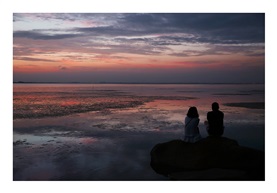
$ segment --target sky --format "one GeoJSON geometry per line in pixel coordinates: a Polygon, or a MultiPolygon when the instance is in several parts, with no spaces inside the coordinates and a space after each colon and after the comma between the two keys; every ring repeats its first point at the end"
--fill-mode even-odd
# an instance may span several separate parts
{"type": "Polygon", "coordinates": [[[265,15],[261,13],[125,13],[13,13],[13,81],[42,82],[89,82],[96,83],[103,82],[126,83],[264,83],[265,75],[265,15]]]}

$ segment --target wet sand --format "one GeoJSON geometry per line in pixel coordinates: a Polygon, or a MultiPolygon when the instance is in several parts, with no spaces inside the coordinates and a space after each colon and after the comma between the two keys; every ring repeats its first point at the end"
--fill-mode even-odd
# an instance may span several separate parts
{"type": "MultiPolygon", "coordinates": [[[[142,105],[138,108],[116,109],[112,109],[104,111],[90,112],[58,117],[49,117],[38,119],[29,120],[25,119],[14,120],[14,180],[166,180],[166,178],[155,173],[150,167],[150,162],[149,151],[155,144],[167,141],[173,139],[180,139],[183,134],[183,124],[181,120],[186,112],[181,106],[186,101],[175,101],[171,107],[176,109],[174,111],[170,110],[170,106],[164,101],[157,101],[142,105]],[[179,103],[180,109],[175,107],[179,103]],[[155,106],[158,102],[161,106],[155,106]]],[[[251,145],[251,141],[259,139],[262,134],[261,129],[262,125],[241,124],[229,122],[225,135],[241,139],[243,145],[251,145]],[[251,138],[241,131],[249,128],[258,134],[251,138]],[[236,133],[237,130],[241,130],[239,137],[236,133]],[[248,142],[244,138],[249,138],[248,142]]],[[[200,131],[203,137],[207,135],[204,127],[201,122],[200,127],[200,131]]],[[[262,141],[260,146],[263,146],[262,141]]]]}
{"type": "Polygon", "coordinates": [[[20,119],[14,121],[14,180],[147,180],[164,180],[166,178],[157,174],[150,168],[149,161],[149,151],[155,143],[174,138],[182,135],[182,122],[168,120],[166,113],[162,112],[157,113],[157,109],[141,105],[138,109],[131,108],[127,109],[113,109],[102,111],[84,113],[58,117],[37,118],[32,120],[20,119]]]}
{"type": "MultiPolygon", "coordinates": [[[[200,114],[200,132],[203,137],[207,136],[204,125],[206,114],[210,109],[209,105],[214,99],[214,95],[205,94],[197,88],[189,91],[178,89],[174,95],[172,90],[165,92],[167,88],[160,87],[162,94],[158,95],[155,90],[151,93],[145,92],[140,95],[135,93],[110,89],[94,91],[83,89],[81,93],[77,95],[68,91],[59,94],[53,93],[42,95],[38,94],[34,97],[31,93],[26,93],[24,100],[17,103],[22,93],[18,93],[18,98],[15,94],[15,109],[18,110],[13,123],[13,179],[18,180],[168,180],[167,178],[156,173],[150,168],[150,151],[155,144],[175,139],[180,139],[183,135],[183,121],[189,106],[197,106],[200,114]]],[[[224,136],[237,140],[241,145],[264,150],[264,109],[254,108],[246,108],[224,105],[226,103],[244,103],[243,97],[252,97],[252,95],[233,96],[224,95],[221,99],[222,103],[221,109],[225,112],[225,124],[226,128],[224,136]]],[[[256,100],[251,100],[256,104],[256,100]]]]}

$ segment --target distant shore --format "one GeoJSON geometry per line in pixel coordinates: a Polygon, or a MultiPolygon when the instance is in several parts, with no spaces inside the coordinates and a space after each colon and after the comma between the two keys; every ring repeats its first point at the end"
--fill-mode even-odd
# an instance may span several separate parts
{"type": "Polygon", "coordinates": [[[225,106],[236,107],[240,107],[252,109],[265,109],[265,102],[243,102],[239,103],[224,103],[225,106]]]}
{"type": "Polygon", "coordinates": [[[156,85],[163,84],[218,84],[222,85],[229,84],[233,84],[237,85],[244,84],[248,85],[249,84],[266,84],[264,83],[212,83],[214,82],[208,83],[201,83],[193,82],[189,83],[175,82],[171,83],[163,82],[158,83],[152,82],[38,82],[18,81],[14,81],[13,84],[158,84],[156,85]]]}

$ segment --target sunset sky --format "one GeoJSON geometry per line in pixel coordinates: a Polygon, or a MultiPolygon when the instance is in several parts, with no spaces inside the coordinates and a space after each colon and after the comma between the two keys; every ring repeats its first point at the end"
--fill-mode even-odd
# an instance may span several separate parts
{"type": "Polygon", "coordinates": [[[111,13],[43,13],[39,14],[13,13],[13,81],[47,82],[87,82],[160,83],[264,83],[265,73],[265,21],[264,14],[214,14],[208,13],[204,14],[192,13],[156,13],[152,14],[142,13],[119,13],[115,14],[111,13]]]}

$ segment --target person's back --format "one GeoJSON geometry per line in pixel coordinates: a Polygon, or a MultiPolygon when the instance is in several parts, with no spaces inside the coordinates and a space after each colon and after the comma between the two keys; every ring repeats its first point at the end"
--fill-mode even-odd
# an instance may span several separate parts
{"type": "Polygon", "coordinates": [[[201,138],[201,134],[200,136],[198,125],[200,120],[199,119],[199,115],[196,107],[190,107],[184,122],[185,123],[184,132],[184,136],[183,140],[186,142],[193,143],[199,141],[201,138]]]}
{"type": "Polygon", "coordinates": [[[224,130],[224,125],[223,121],[224,117],[224,113],[219,110],[219,106],[218,103],[213,103],[212,106],[213,111],[208,112],[207,117],[208,122],[208,126],[207,130],[209,135],[216,136],[221,136],[223,134],[224,130]]]}

